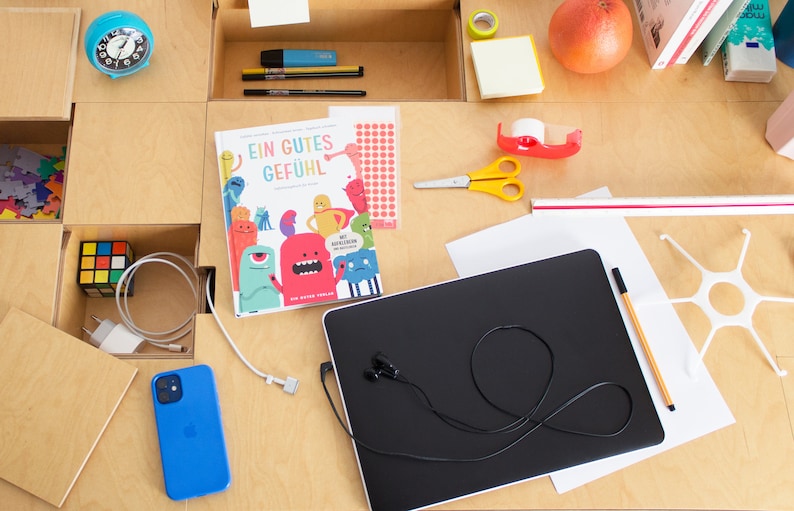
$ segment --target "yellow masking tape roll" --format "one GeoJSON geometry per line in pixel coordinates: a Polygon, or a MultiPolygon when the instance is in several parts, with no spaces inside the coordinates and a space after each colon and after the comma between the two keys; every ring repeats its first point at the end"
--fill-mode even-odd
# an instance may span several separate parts
{"type": "Polygon", "coordinates": [[[469,15],[468,26],[468,33],[475,40],[493,38],[498,28],[499,22],[497,17],[492,11],[486,10],[476,10],[469,15]]]}

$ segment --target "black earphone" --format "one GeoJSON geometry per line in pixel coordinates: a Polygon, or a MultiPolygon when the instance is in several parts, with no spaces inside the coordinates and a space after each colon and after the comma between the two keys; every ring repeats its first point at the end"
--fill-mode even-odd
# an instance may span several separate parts
{"type": "Polygon", "coordinates": [[[549,344],[539,335],[525,326],[513,324],[496,326],[487,331],[475,342],[470,355],[470,369],[474,384],[485,401],[495,409],[504,412],[508,417],[507,422],[501,426],[493,427],[482,427],[454,417],[437,408],[432,404],[429,396],[421,387],[407,378],[391,361],[383,352],[377,352],[371,358],[371,366],[363,370],[363,375],[369,382],[377,382],[382,374],[389,379],[407,385],[423,407],[429,410],[450,427],[466,432],[477,434],[519,433],[517,437],[507,441],[503,446],[478,456],[457,458],[396,451],[378,448],[365,442],[350,431],[336,407],[326,384],[326,374],[335,369],[331,360],[320,365],[320,377],[323,389],[336,419],[347,435],[360,446],[376,454],[430,462],[475,462],[487,460],[503,453],[517,445],[542,426],[561,432],[581,436],[606,438],[618,436],[628,428],[634,413],[634,403],[630,390],[619,383],[607,381],[594,383],[575,394],[542,416],[536,417],[536,413],[548,395],[553,381],[555,362],[554,352],[549,344]],[[477,373],[473,368],[478,349],[493,333],[505,330],[519,330],[528,334],[546,350],[548,356],[549,374],[536,401],[529,406],[529,410],[517,413],[503,409],[487,396],[479,386],[477,373]],[[604,387],[615,387],[624,394],[628,408],[625,420],[620,426],[613,430],[604,432],[584,431],[550,423],[553,418],[568,407],[597,389],[604,387]]]}
{"type": "Polygon", "coordinates": [[[363,374],[368,381],[375,382],[379,379],[382,374],[392,379],[396,380],[399,375],[399,370],[382,352],[378,352],[371,357],[372,366],[364,370],[363,374]]]}

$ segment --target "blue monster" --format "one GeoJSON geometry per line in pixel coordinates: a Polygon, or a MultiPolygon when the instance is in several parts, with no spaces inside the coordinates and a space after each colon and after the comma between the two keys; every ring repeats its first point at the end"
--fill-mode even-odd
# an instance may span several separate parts
{"type": "Polygon", "coordinates": [[[339,267],[344,261],[345,267],[344,278],[348,283],[351,296],[356,297],[366,296],[362,293],[361,284],[365,282],[368,287],[368,291],[367,295],[376,296],[381,294],[378,278],[379,278],[379,270],[376,255],[373,249],[363,248],[353,252],[339,256],[334,259],[334,267],[339,267]]]}
{"type": "Polygon", "coordinates": [[[226,226],[230,226],[232,221],[231,216],[232,208],[236,206],[240,203],[240,196],[245,187],[245,182],[243,178],[239,176],[234,176],[227,181],[222,192],[226,222],[226,226]]]}
{"type": "Polygon", "coordinates": [[[256,223],[260,231],[272,230],[273,228],[270,222],[270,214],[268,210],[264,207],[258,206],[255,214],[254,223],[256,223]]]}
{"type": "Polygon", "coordinates": [[[241,255],[239,279],[240,288],[239,295],[239,306],[240,312],[249,313],[278,307],[281,305],[279,292],[274,286],[269,276],[275,271],[276,265],[275,251],[271,247],[260,245],[253,245],[246,248],[241,255]]]}

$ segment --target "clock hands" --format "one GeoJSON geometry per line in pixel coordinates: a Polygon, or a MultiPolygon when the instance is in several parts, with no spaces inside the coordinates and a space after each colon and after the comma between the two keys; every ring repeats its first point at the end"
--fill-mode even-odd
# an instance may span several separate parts
{"type": "Polygon", "coordinates": [[[151,31],[145,21],[135,14],[125,11],[110,11],[93,20],[86,31],[85,42],[86,52],[93,66],[114,78],[131,74],[145,66],[151,54],[153,43],[151,31]]]}

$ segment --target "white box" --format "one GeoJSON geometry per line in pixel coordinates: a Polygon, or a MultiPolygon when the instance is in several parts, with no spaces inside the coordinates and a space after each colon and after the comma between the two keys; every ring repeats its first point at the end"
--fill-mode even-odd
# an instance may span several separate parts
{"type": "Polygon", "coordinates": [[[768,0],[753,0],[747,6],[728,35],[721,50],[723,59],[724,77],[726,81],[769,83],[776,73],[777,66],[772,29],[771,17],[768,0]]]}

